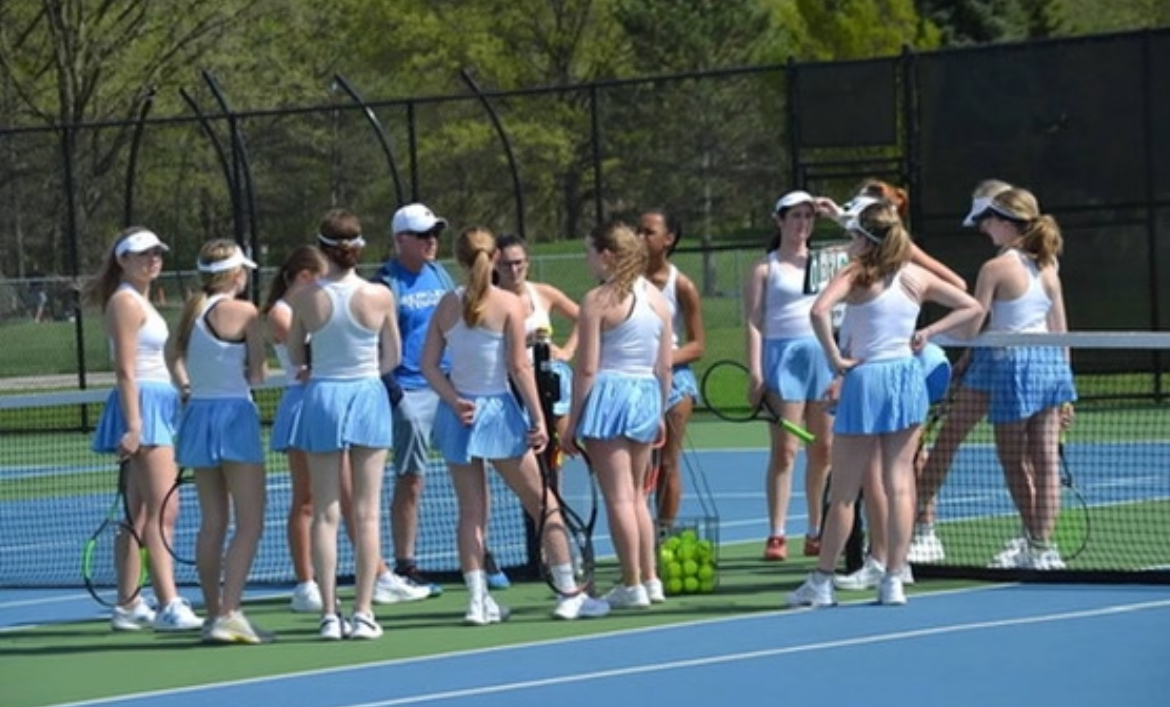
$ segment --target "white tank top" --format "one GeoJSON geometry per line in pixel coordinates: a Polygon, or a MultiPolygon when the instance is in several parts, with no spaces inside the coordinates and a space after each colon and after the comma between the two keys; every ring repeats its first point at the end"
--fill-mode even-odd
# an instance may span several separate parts
{"type": "Polygon", "coordinates": [[[768,254],[768,272],[765,288],[764,315],[764,339],[781,339],[813,336],[810,313],[815,296],[804,294],[805,270],[780,260],[778,251],[773,251],[768,254]]]}
{"type": "Polygon", "coordinates": [[[851,357],[863,361],[873,361],[912,356],[910,342],[915,330],[920,306],[905,290],[901,283],[904,268],[896,273],[883,291],[870,301],[859,304],[846,304],[842,330],[848,332],[848,345],[851,357]]]}
{"type": "Polygon", "coordinates": [[[357,278],[342,282],[319,281],[315,284],[329,296],[332,306],[332,312],[329,320],[319,329],[313,333],[312,360],[312,374],[314,378],[347,379],[377,377],[379,373],[379,331],[367,328],[355,321],[350,310],[353,293],[365,282],[357,278]]]}
{"type": "MultiPolygon", "coordinates": [[[[128,283],[122,282],[117,289],[130,291],[141,303],[146,317],[136,336],[134,356],[134,368],[135,380],[171,383],[171,378],[165,362],[165,348],[169,333],[168,325],[147,298],[128,283]]],[[[109,339],[108,343],[111,359],[114,355],[113,339],[109,339]]]]}
{"type": "Polygon", "coordinates": [[[639,277],[633,288],[633,300],[631,310],[627,318],[615,327],[601,332],[599,370],[636,375],[652,375],[657,358],[657,348],[653,342],[657,342],[661,334],[662,323],[649,304],[646,291],[650,284],[646,279],[639,277]]]}
{"type": "Polygon", "coordinates": [[[679,345],[679,334],[682,324],[680,310],[677,297],[677,283],[679,271],[676,266],[670,263],[667,280],[661,290],[667,303],[668,309],[672,323],[672,347],[677,349],[679,345]]]}
{"type": "Polygon", "coordinates": [[[988,331],[1023,332],[1044,332],[1048,330],[1047,319],[1052,303],[1041,283],[1039,270],[1034,260],[1015,249],[1011,249],[1024,265],[1030,279],[1028,289],[1018,298],[1011,300],[994,300],[991,304],[988,331]]]}
{"type": "Polygon", "coordinates": [[[216,336],[207,322],[207,315],[215,305],[227,299],[227,295],[218,294],[209,297],[193,326],[185,358],[191,384],[191,397],[205,399],[230,399],[250,397],[250,388],[246,376],[246,346],[244,342],[224,341],[216,336]]]}
{"type": "MultiPolygon", "coordinates": [[[[495,332],[481,326],[468,327],[461,316],[455,324],[444,332],[451,363],[449,376],[452,384],[460,393],[475,395],[497,395],[509,391],[505,349],[506,339],[503,331],[495,332]]],[[[462,298],[463,291],[461,287],[458,294],[462,298]]]]}
{"type": "Polygon", "coordinates": [[[539,295],[536,289],[531,283],[525,282],[524,285],[527,295],[531,303],[531,311],[525,319],[525,334],[532,337],[536,330],[542,328],[551,330],[551,322],[549,309],[539,295]]]}

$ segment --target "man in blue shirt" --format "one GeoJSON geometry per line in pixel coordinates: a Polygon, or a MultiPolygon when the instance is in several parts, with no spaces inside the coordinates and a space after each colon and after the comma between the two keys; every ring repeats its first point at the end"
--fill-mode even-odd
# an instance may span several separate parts
{"type": "MultiPolygon", "coordinates": [[[[414,556],[418,532],[419,506],[431,450],[433,426],[439,398],[422,375],[420,362],[431,318],[441,298],[456,286],[444,267],[436,261],[439,238],[449,223],[423,204],[415,203],[401,207],[393,216],[391,226],[397,254],[385,263],[372,279],[387,284],[395,295],[402,346],[401,363],[385,381],[394,406],[393,423],[395,483],[391,508],[391,533],[395,551],[394,573],[430,590],[431,596],[441,594],[441,587],[426,580],[417,567],[414,556]]],[[[488,560],[486,564],[494,589],[507,585],[508,579],[488,560]]],[[[449,371],[449,359],[444,355],[441,368],[449,371]]]]}

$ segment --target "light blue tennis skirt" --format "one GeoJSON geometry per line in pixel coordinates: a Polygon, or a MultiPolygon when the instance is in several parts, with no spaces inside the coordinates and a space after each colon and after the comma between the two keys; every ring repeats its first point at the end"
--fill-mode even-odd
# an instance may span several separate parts
{"type": "Polygon", "coordinates": [[[921,364],[912,356],[861,363],[848,371],[843,380],[833,428],[835,434],[881,434],[899,431],[922,423],[925,419],[929,405],[926,383],[921,364]]]}
{"type": "Polygon", "coordinates": [[[347,449],[351,447],[390,448],[393,442],[391,410],[386,390],[378,377],[355,379],[312,379],[305,385],[301,414],[290,446],[314,453],[324,453],[347,449]]]}
{"type": "Polygon", "coordinates": [[[781,400],[790,402],[807,401],[821,401],[833,378],[833,374],[824,350],[814,336],[779,339],[766,339],[764,343],[764,376],[767,389],[776,393],[781,400]]]}
{"type": "Polygon", "coordinates": [[[283,392],[274,417],[270,437],[270,448],[274,451],[284,453],[294,448],[292,442],[301,414],[304,395],[304,386],[299,384],[286,387],[283,392]]]}
{"type": "Polygon", "coordinates": [[[915,354],[916,359],[923,369],[930,403],[934,404],[940,402],[945,396],[950,383],[951,375],[951,364],[942,348],[934,344],[927,344],[922,350],[915,354]]]}
{"type": "Polygon", "coordinates": [[[180,466],[191,468],[213,468],[227,462],[262,464],[264,460],[259,413],[253,401],[245,398],[223,399],[196,399],[189,400],[182,412],[177,434],[176,460],[180,466]]]}
{"type": "MultiPolygon", "coordinates": [[[[180,399],[177,391],[169,382],[153,381],[138,381],[139,408],[142,421],[142,430],[139,443],[144,446],[174,446],[180,399]]],[[[119,389],[113,388],[107,398],[91,444],[93,451],[101,453],[114,453],[122,436],[127,432],[127,424],[122,410],[119,389]]]]}
{"type": "Polygon", "coordinates": [[[511,391],[499,394],[482,396],[464,395],[460,396],[476,403],[475,415],[471,425],[464,425],[449,405],[440,401],[436,413],[434,427],[434,440],[443,458],[449,462],[459,464],[470,464],[474,458],[488,460],[515,458],[523,455],[528,449],[527,433],[530,421],[511,391]]]}
{"type": "Polygon", "coordinates": [[[600,372],[585,401],[577,426],[576,435],[582,439],[614,439],[623,437],[639,442],[648,443],[654,441],[657,436],[663,413],[660,382],[652,375],[632,375],[610,372],[600,372]]]}
{"type": "Polygon", "coordinates": [[[1077,397],[1071,369],[1062,348],[1049,346],[1026,346],[1028,347],[976,348],[972,353],[972,360],[963,381],[970,388],[988,393],[990,397],[989,421],[994,424],[1008,423],[1026,419],[1044,410],[1074,401],[1077,397]]]}
{"type": "Polygon", "coordinates": [[[559,383],[559,397],[552,409],[553,414],[558,417],[567,415],[570,411],[572,399],[573,369],[566,361],[554,360],[550,362],[553,371],[558,375],[559,383]]]}
{"type": "Polygon", "coordinates": [[[672,371],[671,386],[668,396],[666,408],[671,409],[688,396],[696,403],[699,399],[698,384],[693,371],[688,364],[673,367],[672,371]]]}

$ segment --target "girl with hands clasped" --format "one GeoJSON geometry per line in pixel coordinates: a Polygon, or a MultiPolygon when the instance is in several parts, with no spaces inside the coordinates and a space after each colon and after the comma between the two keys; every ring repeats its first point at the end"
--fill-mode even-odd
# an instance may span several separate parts
{"type": "MultiPolygon", "coordinates": [[[[466,275],[466,284],[442,297],[430,322],[421,361],[422,373],[440,398],[433,435],[449,469],[459,508],[457,539],[461,567],[470,597],[464,623],[480,626],[505,621],[510,613],[489,594],[484,564],[485,538],[489,506],[485,463],[490,461],[535,522],[539,520],[544,500],[536,454],[541,453],[550,441],[526,347],[525,307],[519,296],[491,285],[493,264],[498,255],[495,237],[486,229],[474,227],[461,231],[454,244],[456,258],[466,275]],[[442,362],[445,351],[450,354],[450,375],[443,372],[442,362]],[[509,388],[509,381],[515,386],[520,402],[509,388]]],[[[564,619],[604,616],[609,605],[582,592],[574,594],[575,580],[564,533],[548,533],[546,551],[551,560],[554,583],[565,590],[558,598],[554,616],[564,619]]],[[[556,515],[555,500],[550,498],[543,511],[556,515]]]]}
{"type": "Polygon", "coordinates": [[[578,440],[583,443],[590,457],[604,497],[610,530],[621,569],[621,582],[604,597],[613,608],[645,608],[666,598],[655,565],[655,529],[643,491],[653,444],[665,434],[663,412],[671,386],[672,325],[668,305],[661,292],[643,277],[647,259],[646,246],[630,227],[618,222],[599,227],[589,234],[586,245],[588,266],[603,284],[589,291],[582,301],[578,323],[579,336],[572,406],[561,450],[576,456],[578,440]]]}
{"type": "Polygon", "coordinates": [[[850,264],[837,274],[815,301],[810,314],[812,326],[835,374],[842,379],[833,431],[832,462],[834,480],[830,490],[830,504],[817,569],[786,599],[790,606],[829,606],[836,603],[831,577],[853,523],[853,506],[866,471],[878,464],[887,500],[887,567],[879,585],[878,602],[885,604],[905,604],[902,576],[913,521],[915,440],[929,408],[924,370],[913,356],[933,335],[944,332],[971,337],[983,310],[974,298],[922,266],[911,263],[911,239],[890,202],[864,197],[852,201],[844,223],[851,237],[850,264]],[[849,356],[843,354],[832,334],[831,311],[840,301],[846,304],[843,327],[850,335],[849,356]],[[922,302],[933,301],[952,311],[921,330],[915,328],[922,302]]]}

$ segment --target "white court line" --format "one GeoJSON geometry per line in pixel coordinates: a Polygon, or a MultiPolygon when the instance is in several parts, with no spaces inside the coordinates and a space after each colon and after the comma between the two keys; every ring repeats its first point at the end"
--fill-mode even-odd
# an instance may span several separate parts
{"type": "Polygon", "coordinates": [[[422,694],[380,701],[348,704],[342,707],[392,707],[466,697],[475,697],[549,686],[563,685],[597,680],[737,662],[786,655],[899,641],[989,629],[1073,620],[1170,607],[1170,599],[1156,602],[1114,606],[1015,619],[971,623],[866,636],[794,646],[709,657],[650,664],[546,679],[507,683],[491,686],[422,694]]]}
{"type": "MultiPolygon", "coordinates": [[[[701,665],[711,665],[778,655],[792,654],[1012,626],[1088,618],[1170,607],[1170,599],[1156,601],[1125,604],[1017,619],[1008,619],[897,632],[719,656],[649,664],[552,678],[441,692],[427,693],[375,702],[349,703],[333,707],[391,707],[453,698],[502,693],[552,685],[569,684],[620,676],[660,672],[701,665]]],[[[44,707],[87,707],[155,699],[162,697],[303,678],[309,678],[395,666],[400,666],[545,646],[578,643],[621,636],[687,629],[704,625],[757,620],[762,617],[779,618],[800,616],[816,609],[788,610],[761,612],[659,626],[622,630],[569,638],[552,639],[408,658],[326,668],[162,690],[50,705],[44,707]]],[[[999,585],[957,589],[915,596],[915,602],[977,592],[995,591],[1017,586],[1013,583],[999,585]]],[[[840,606],[871,604],[872,599],[859,599],[851,602],[842,602],[840,606]]]]}

